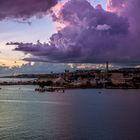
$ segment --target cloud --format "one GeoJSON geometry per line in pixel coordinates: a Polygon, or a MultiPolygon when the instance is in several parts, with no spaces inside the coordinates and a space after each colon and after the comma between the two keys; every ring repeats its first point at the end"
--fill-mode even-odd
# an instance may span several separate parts
{"type": "MultiPolygon", "coordinates": [[[[105,63],[95,64],[87,63],[89,64],[81,63],[50,63],[38,62],[32,63],[34,62],[29,62],[29,63],[21,65],[23,66],[19,66],[21,67],[15,66],[11,67],[1,66],[0,64],[0,76],[8,75],[21,74],[44,74],[53,72],[56,73],[61,73],[65,71],[66,70],[74,71],[79,70],[83,70],[100,69],[105,69],[106,65],[105,63]]],[[[140,65],[138,64],[127,64],[127,66],[125,62],[125,64],[116,64],[110,63],[109,65],[109,69],[118,69],[123,67],[124,68],[140,68],[140,65]]]]}
{"type": "Polygon", "coordinates": [[[139,14],[140,10],[139,8],[140,6],[140,1],[138,0],[133,1],[135,0],[108,0],[107,10],[108,8],[108,10],[116,13],[120,15],[120,16],[127,17],[130,25],[130,32],[135,33],[133,34],[138,34],[139,36],[140,32],[140,24],[139,26],[140,18],[139,14]]]}
{"type": "Polygon", "coordinates": [[[25,53],[29,54],[33,57],[27,58],[24,59],[30,61],[56,62],[69,63],[69,62],[76,63],[89,63],[109,61],[114,62],[136,62],[140,61],[140,43],[139,39],[140,31],[138,23],[139,19],[138,13],[140,12],[139,8],[140,4],[139,0],[135,0],[131,5],[132,0],[108,0],[108,10],[106,11],[102,9],[101,5],[94,7],[86,0],[69,0],[56,12],[52,10],[51,13],[53,21],[63,25],[58,31],[58,32],[52,35],[50,39],[49,43],[45,43],[43,44],[39,42],[37,44],[27,43],[19,43],[15,49],[17,51],[21,51],[25,53]]]}
{"type": "Polygon", "coordinates": [[[0,76],[5,75],[22,74],[44,74],[53,72],[55,73],[59,73],[63,72],[67,69],[71,69],[69,70],[73,71],[77,70],[77,66],[73,64],[69,64],[59,63],[60,64],[54,63],[48,63],[38,62],[34,63],[30,62],[26,64],[21,65],[23,66],[17,67],[19,66],[8,67],[4,66],[0,66],[0,76]]]}
{"type": "Polygon", "coordinates": [[[97,25],[96,29],[99,30],[108,30],[112,28],[108,25],[104,24],[105,25],[97,25]]]}
{"type": "Polygon", "coordinates": [[[56,4],[57,4],[58,1],[56,0],[1,0],[0,3],[0,20],[9,19],[19,18],[24,20],[33,16],[40,16],[44,15],[47,11],[49,9],[56,4]]]}
{"type": "Polygon", "coordinates": [[[127,37],[127,41],[126,39],[125,45],[126,45],[128,50],[131,54],[130,57],[130,61],[135,56],[135,60],[140,61],[140,42],[139,38],[140,34],[140,23],[139,25],[140,19],[140,15],[139,17],[140,9],[140,1],[138,0],[108,0],[108,6],[107,6],[109,11],[114,12],[119,15],[119,16],[124,17],[128,19],[129,27],[129,35],[127,37]],[[133,55],[133,56],[131,59],[131,55],[133,55]]]}

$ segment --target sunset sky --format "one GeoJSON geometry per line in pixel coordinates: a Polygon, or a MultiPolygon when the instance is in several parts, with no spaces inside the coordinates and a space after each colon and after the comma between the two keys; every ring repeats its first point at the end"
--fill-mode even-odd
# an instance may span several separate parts
{"type": "Polygon", "coordinates": [[[60,1],[54,0],[29,0],[25,2],[24,0],[0,0],[1,5],[0,6],[0,69],[1,73],[12,73],[13,69],[16,69],[18,73],[27,72],[48,72],[55,70],[53,69],[60,71],[67,68],[77,68],[102,67],[102,65],[97,64],[106,61],[121,63],[131,64],[138,67],[140,60],[140,42],[138,38],[140,33],[140,27],[136,21],[140,21],[139,12],[140,1],[136,0],[132,5],[132,0],[71,0],[68,3],[67,0],[60,1]],[[18,68],[13,67],[18,65],[18,68]]]}

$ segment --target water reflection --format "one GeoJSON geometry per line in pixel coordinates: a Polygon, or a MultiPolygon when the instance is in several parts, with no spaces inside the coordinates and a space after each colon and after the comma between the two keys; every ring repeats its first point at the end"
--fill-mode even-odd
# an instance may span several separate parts
{"type": "Polygon", "coordinates": [[[12,87],[3,87],[0,93],[0,139],[5,140],[27,140],[31,139],[40,140],[46,139],[51,140],[88,140],[122,140],[140,140],[140,133],[139,135],[140,128],[140,112],[139,108],[140,104],[140,94],[139,90],[104,90],[98,89],[90,90],[69,90],[64,93],[47,93],[39,94],[33,90],[36,87],[30,86],[22,86],[20,90],[14,90],[19,88],[16,85],[15,87],[11,86],[12,87]],[[103,94],[99,94],[100,91],[103,94]]]}

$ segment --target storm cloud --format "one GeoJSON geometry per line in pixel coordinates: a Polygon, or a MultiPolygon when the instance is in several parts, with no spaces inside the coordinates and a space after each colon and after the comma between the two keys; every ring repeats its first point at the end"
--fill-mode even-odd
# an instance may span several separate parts
{"type": "MultiPolygon", "coordinates": [[[[103,10],[100,4],[94,7],[86,0],[70,0],[64,4],[58,12],[52,10],[51,14],[53,21],[64,26],[58,30],[58,32],[52,35],[50,39],[49,43],[45,43],[43,44],[38,41],[37,44],[27,43],[17,43],[16,51],[21,51],[31,55],[30,59],[29,57],[24,59],[30,61],[62,62],[66,63],[67,62],[83,63],[102,62],[106,61],[119,62],[130,62],[140,61],[140,43],[139,39],[140,31],[140,26],[138,25],[140,17],[138,15],[140,11],[139,7],[140,5],[139,0],[135,0],[133,3],[132,0],[108,0],[108,10],[103,10]]],[[[15,45],[14,43],[10,43],[11,45],[15,45]]]]}
{"type": "Polygon", "coordinates": [[[57,0],[0,0],[0,20],[8,19],[19,18],[25,20],[28,18],[32,17],[33,16],[40,16],[46,13],[48,9],[49,9],[56,4],[57,4],[57,0]]]}

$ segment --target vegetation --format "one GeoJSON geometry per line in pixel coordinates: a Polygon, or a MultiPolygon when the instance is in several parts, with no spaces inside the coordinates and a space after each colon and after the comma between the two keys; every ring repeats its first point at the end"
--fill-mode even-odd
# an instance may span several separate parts
{"type": "Polygon", "coordinates": [[[52,86],[53,84],[53,82],[49,80],[49,81],[44,82],[46,81],[38,82],[38,85],[42,88],[44,88],[46,86],[52,86]]]}

